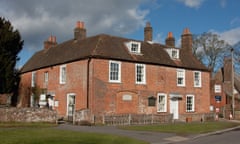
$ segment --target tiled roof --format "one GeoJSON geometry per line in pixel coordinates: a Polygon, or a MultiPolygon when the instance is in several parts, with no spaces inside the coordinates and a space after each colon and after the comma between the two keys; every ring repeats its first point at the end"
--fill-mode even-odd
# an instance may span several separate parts
{"type": "Polygon", "coordinates": [[[102,34],[86,38],[82,40],[74,40],[74,39],[64,42],[53,47],[36,52],[27,62],[20,71],[23,73],[40,69],[48,67],[62,64],[88,58],[98,58],[116,60],[133,62],[167,66],[174,67],[189,69],[198,70],[208,71],[208,69],[196,59],[193,55],[189,53],[185,53],[180,51],[180,60],[175,60],[171,59],[165,49],[167,47],[164,45],[140,41],[141,43],[141,54],[133,54],[129,52],[126,43],[132,41],[137,41],[130,39],[124,38],[102,34]]]}

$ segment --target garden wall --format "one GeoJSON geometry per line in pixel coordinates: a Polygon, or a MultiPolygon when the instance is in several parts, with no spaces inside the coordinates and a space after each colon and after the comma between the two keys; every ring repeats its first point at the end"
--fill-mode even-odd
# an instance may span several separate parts
{"type": "Polygon", "coordinates": [[[57,121],[57,112],[53,110],[46,109],[34,108],[18,108],[12,107],[10,108],[0,108],[0,122],[47,122],[56,123],[57,121]]]}

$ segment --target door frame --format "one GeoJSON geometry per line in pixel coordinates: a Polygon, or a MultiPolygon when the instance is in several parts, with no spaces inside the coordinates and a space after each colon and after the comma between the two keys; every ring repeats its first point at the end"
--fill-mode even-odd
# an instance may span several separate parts
{"type": "Polygon", "coordinates": [[[69,121],[73,121],[73,116],[75,112],[76,98],[76,94],[74,93],[68,93],[67,96],[67,104],[66,105],[67,109],[66,114],[68,118],[69,121]],[[71,97],[75,98],[74,99],[72,106],[73,110],[72,109],[72,114],[71,116],[69,112],[69,108],[70,104],[69,106],[70,98],[71,97]]]}
{"type": "Polygon", "coordinates": [[[170,98],[170,113],[173,114],[173,119],[179,119],[179,102],[178,98],[172,97],[174,98],[170,98]]]}

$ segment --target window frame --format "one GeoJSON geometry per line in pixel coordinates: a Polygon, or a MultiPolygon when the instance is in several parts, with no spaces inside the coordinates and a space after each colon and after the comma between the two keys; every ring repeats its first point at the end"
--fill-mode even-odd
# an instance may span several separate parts
{"type": "Polygon", "coordinates": [[[172,59],[179,59],[179,50],[177,49],[173,49],[172,47],[171,51],[171,55],[172,59]],[[174,52],[176,52],[175,55],[174,54],[173,56],[174,52]]]}
{"type": "Polygon", "coordinates": [[[44,74],[44,83],[48,83],[49,78],[49,74],[48,71],[45,71],[44,74]]]}
{"type": "Polygon", "coordinates": [[[131,41],[127,43],[126,44],[130,53],[137,54],[141,54],[141,42],[133,41],[131,41]],[[137,47],[132,47],[135,46],[137,47]]]}
{"type": "Polygon", "coordinates": [[[193,95],[186,95],[186,112],[195,112],[195,96],[193,95]],[[191,98],[191,102],[190,104],[188,98],[191,98]]]}
{"type": "Polygon", "coordinates": [[[194,82],[194,87],[202,87],[202,76],[201,71],[194,71],[194,76],[193,74],[194,82]],[[196,78],[196,73],[200,74],[197,76],[199,76],[198,81],[196,78]]]}
{"type": "Polygon", "coordinates": [[[36,85],[36,71],[33,71],[31,77],[31,87],[35,87],[36,85]]]}
{"type": "Polygon", "coordinates": [[[158,93],[157,98],[157,112],[167,112],[167,94],[163,93],[158,93]],[[160,97],[164,97],[164,102],[163,109],[160,109],[161,106],[160,101],[160,97]]]}
{"type": "Polygon", "coordinates": [[[138,84],[146,84],[146,65],[144,64],[135,64],[135,83],[138,84]],[[137,73],[141,72],[140,76],[141,80],[139,82],[139,74],[137,73]],[[139,71],[138,68],[141,67],[142,67],[142,70],[139,71]]]}
{"type": "Polygon", "coordinates": [[[121,83],[121,62],[117,61],[109,61],[109,82],[116,83],[121,83]],[[116,73],[116,71],[113,72],[112,69],[112,65],[110,64],[117,64],[118,65],[117,78],[119,79],[111,79],[115,77],[116,76],[111,74],[116,73]]]}
{"type": "Polygon", "coordinates": [[[185,87],[186,83],[186,71],[183,69],[177,69],[177,86],[181,87],[185,87]],[[179,83],[179,78],[182,78],[182,83],[179,83]]]}
{"type": "Polygon", "coordinates": [[[65,84],[67,79],[67,72],[66,65],[61,65],[60,68],[59,80],[60,84],[65,84]],[[62,70],[65,69],[65,71],[62,70]]]}

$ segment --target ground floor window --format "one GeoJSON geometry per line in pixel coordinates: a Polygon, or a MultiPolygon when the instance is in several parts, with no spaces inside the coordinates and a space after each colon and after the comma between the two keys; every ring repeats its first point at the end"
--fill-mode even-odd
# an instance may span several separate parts
{"type": "Polygon", "coordinates": [[[157,110],[159,112],[167,112],[167,95],[163,93],[159,93],[158,96],[158,103],[157,107],[158,105],[157,110]]]}
{"type": "Polygon", "coordinates": [[[186,111],[189,112],[194,112],[195,103],[194,102],[194,95],[187,95],[186,98],[186,111]]]}

